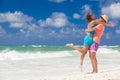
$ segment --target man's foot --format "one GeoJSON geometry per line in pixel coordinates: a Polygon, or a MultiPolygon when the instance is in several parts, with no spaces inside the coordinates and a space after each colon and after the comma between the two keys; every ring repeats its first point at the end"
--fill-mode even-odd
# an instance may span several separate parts
{"type": "Polygon", "coordinates": [[[86,74],[94,74],[98,72],[96,72],[89,72],[86,74]]]}

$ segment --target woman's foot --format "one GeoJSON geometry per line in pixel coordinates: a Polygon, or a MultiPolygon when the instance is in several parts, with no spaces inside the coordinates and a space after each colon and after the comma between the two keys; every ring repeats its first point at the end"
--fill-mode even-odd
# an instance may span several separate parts
{"type": "Polygon", "coordinates": [[[81,64],[80,67],[81,72],[83,72],[83,68],[81,64]]]}
{"type": "Polygon", "coordinates": [[[66,44],[66,46],[72,47],[73,45],[73,43],[70,43],[66,44]]]}

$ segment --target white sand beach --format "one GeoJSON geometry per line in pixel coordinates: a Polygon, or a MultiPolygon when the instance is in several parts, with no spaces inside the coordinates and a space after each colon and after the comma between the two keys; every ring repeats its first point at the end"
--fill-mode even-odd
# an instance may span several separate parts
{"type": "Polygon", "coordinates": [[[88,74],[86,73],[78,75],[79,74],[75,75],[77,74],[72,75],[62,76],[53,76],[49,77],[51,76],[47,77],[38,77],[30,80],[120,80],[120,69],[118,70],[111,71],[105,72],[101,72],[92,74],[88,74]]]}

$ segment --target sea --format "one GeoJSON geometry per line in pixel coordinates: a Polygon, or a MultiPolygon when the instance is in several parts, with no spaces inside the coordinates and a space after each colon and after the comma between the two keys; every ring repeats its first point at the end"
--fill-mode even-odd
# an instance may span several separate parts
{"type": "MultiPolygon", "coordinates": [[[[42,77],[48,77],[53,76],[51,77],[58,76],[63,76],[80,74],[84,74],[92,71],[91,61],[90,61],[88,52],[85,58],[83,66],[83,71],[80,70],[80,57],[81,53],[69,47],[65,46],[49,46],[43,45],[45,46],[40,45],[36,45],[26,46],[22,45],[24,46],[0,46],[0,80],[34,80],[37,78],[40,80],[39,78],[42,77]]],[[[120,68],[120,46],[100,46],[97,53],[98,66],[98,70],[99,72],[103,72],[107,71],[116,70],[119,68],[120,68]]]]}

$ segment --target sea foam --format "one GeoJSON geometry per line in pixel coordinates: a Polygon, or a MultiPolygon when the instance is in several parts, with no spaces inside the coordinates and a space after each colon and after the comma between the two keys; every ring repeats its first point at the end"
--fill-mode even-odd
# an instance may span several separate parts
{"type": "MultiPolygon", "coordinates": [[[[40,50],[34,51],[29,50],[23,51],[16,50],[12,49],[12,50],[8,48],[5,49],[1,51],[0,52],[0,60],[15,60],[30,59],[35,59],[39,58],[37,59],[44,58],[55,58],[62,57],[75,56],[79,56],[78,52],[79,54],[79,52],[75,50],[68,50],[54,51],[44,51],[44,52],[40,50]]],[[[114,50],[109,48],[103,47],[101,47],[99,48],[97,53],[103,54],[118,53],[119,55],[120,52],[118,50],[114,50]]]]}
{"type": "Polygon", "coordinates": [[[42,51],[32,52],[28,51],[24,52],[19,52],[14,50],[10,50],[6,49],[7,50],[2,50],[4,51],[0,52],[0,60],[18,60],[27,59],[31,59],[44,58],[54,58],[59,57],[72,56],[72,53],[71,55],[69,51],[64,51],[50,52],[40,52],[42,51]]]}

